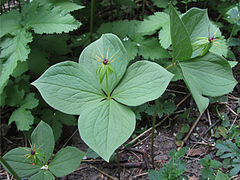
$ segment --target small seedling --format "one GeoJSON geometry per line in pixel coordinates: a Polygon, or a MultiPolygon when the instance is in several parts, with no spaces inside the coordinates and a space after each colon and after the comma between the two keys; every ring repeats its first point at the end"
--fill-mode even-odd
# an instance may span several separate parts
{"type": "MultiPolygon", "coordinates": [[[[55,143],[53,133],[51,127],[47,124],[41,121],[32,133],[31,138],[32,142],[30,144],[30,148],[25,147],[21,147],[13,149],[4,155],[3,158],[8,164],[16,173],[20,178],[25,178],[30,177],[30,179],[37,179],[54,180],[54,176],[59,177],[65,176],[70,173],[77,169],[81,162],[81,161],[85,154],[78,149],[74,147],[69,146],[60,150],[56,154],[49,163],[49,159],[51,158],[54,148],[55,143]]],[[[4,166],[6,170],[10,169],[4,166]]]]}

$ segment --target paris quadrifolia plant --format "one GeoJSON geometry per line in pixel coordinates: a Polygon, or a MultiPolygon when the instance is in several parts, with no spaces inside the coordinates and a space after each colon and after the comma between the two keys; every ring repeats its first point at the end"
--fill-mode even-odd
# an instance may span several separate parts
{"type": "Polygon", "coordinates": [[[53,180],[56,178],[53,176],[60,177],[65,176],[76,170],[80,164],[82,159],[86,155],[77,148],[68,146],[58,151],[51,159],[53,153],[55,142],[53,132],[50,126],[46,122],[41,121],[31,134],[30,148],[26,147],[20,147],[13,149],[4,155],[3,158],[4,162],[3,165],[10,173],[14,175],[17,179],[30,177],[29,180],[40,179],[53,180]],[[50,157],[51,161],[49,163],[50,157]]]}
{"type": "Polygon", "coordinates": [[[120,39],[115,34],[103,34],[101,38],[92,43],[83,50],[79,58],[79,63],[68,61],[59,63],[54,65],[41,75],[41,77],[32,83],[40,92],[44,100],[52,107],[67,114],[80,115],[78,121],[78,127],[81,137],[85,143],[105,160],[109,161],[110,157],[118,147],[124,143],[132,134],[135,128],[136,120],[134,112],[127,106],[137,106],[149,101],[159,98],[166,89],[173,75],[158,64],[144,60],[134,63],[128,67],[129,60],[128,55],[120,39]]]}

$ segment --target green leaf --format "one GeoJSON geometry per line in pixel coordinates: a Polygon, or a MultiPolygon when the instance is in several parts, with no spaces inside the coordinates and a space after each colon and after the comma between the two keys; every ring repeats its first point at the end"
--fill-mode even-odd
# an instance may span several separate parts
{"type": "Polygon", "coordinates": [[[44,4],[49,3],[54,6],[57,7],[65,12],[70,12],[84,8],[84,6],[79,5],[68,0],[43,0],[39,2],[44,5],[44,4]]]}
{"type": "Polygon", "coordinates": [[[75,20],[73,16],[70,15],[70,14],[63,11],[58,7],[53,7],[48,4],[43,5],[39,5],[38,2],[32,1],[27,7],[26,5],[24,10],[23,8],[24,20],[24,22],[25,26],[33,28],[34,32],[39,34],[48,33],[46,34],[59,33],[63,33],[63,32],[67,33],[80,27],[81,23],[75,20]]]}
{"type": "Polygon", "coordinates": [[[163,12],[157,12],[153,15],[149,16],[142,21],[138,28],[138,32],[143,34],[146,35],[151,35],[155,33],[158,30],[164,27],[166,28],[167,24],[170,28],[170,20],[169,15],[163,12]]]}
{"type": "Polygon", "coordinates": [[[111,99],[107,99],[96,104],[84,110],[79,118],[78,126],[81,137],[87,145],[103,158],[104,160],[109,161],[110,158],[114,151],[130,137],[134,130],[136,121],[135,120],[135,115],[129,108],[118,103],[111,99]]]}
{"type": "Polygon", "coordinates": [[[191,43],[190,36],[185,26],[172,5],[170,5],[170,24],[171,36],[173,52],[173,60],[175,61],[177,60],[182,61],[190,59],[190,58],[192,54],[192,47],[191,43]]]}
{"type": "Polygon", "coordinates": [[[83,109],[85,109],[85,106],[97,103],[103,99],[104,95],[101,89],[98,81],[85,67],[78,64],[74,62],[67,61],[65,62],[59,63],[49,68],[42,76],[32,83],[40,92],[45,101],[51,106],[60,111],[70,114],[80,114],[83,109]]]}
{"type": "Polygon", "coordinates": [[[6,100],[6,104],[10,105],[11,106],[15,106],[19,107],[24,99],[24,94],[25,94],[24,90],[21,90],[18,85],[16,85],[11,81],[9,81],[9,83],[5,90],[6,90],[7,97],[6,100]]]}
{"type": "Polygon", "coordinates": [[[231,92],[236,84],[236,80],[233,77],[231,68],[228,62],[223,58],[213,53],[209,53],[204,56],[195,58],[188,61],[178,63],[181,67],[185,82],[189,89],[197,105],[200,112],[202,112],[208,107],[209,100],[202,95],[209,96],[220,96],[231,92]]]}
{"type": "Polygon", "coordinates": [[[215,180],[230,180],[230,179],[227,175],[223,173],[219,170],[218,170],[215,180]]]}
{"type": "Polygon", "coordinates": [[[113,98],[120,102],[129,106],[137,106],[146,102],[149,101],[156,99],[161,96],[167,87],[170,81],[173,76],[170,72],[167,71],[159,65],[153,62],[145,61],[140,61],[133,64],[128,68],[126,73],[124,77],[120,83],[114,91],[112,95],[113,98]]]}
{"type": "MultiPolygon", "coordinates": [[[[42,53],[47,52],[48,52],[51,54],[56,53],[54,54],[60,55],[64,55],[72,52],[71,48],[70,47],[67,43],[69,41],[70,37],[70,35],[68,34],[50,34],[46,35],[43,35],[45,36],[39,35],[39,40],[36,42],[35,42],[34,46],[37,46],[37,48],[35,47],[36,50],[38,47],[38,51],[42,51],[42,53]],[[52,48],[49,48],[50,47],[52,48]]],[[[44,56],[46,56],[45,53],[44,56]]]]}
{"type": "Polygon", "coordinates": [[[172,0],[160,0],[162,1],[156,0],[152,0],[152,1],[154,4],[155,5],[160,8],[165,8],[170,4],[168,3],[172,0]]]}
{"type": "Polygon", "coordinates": [[[109,23],[105,23],[101,25],[99,29],[97,31],[100,35],[106,33],[113,33],[119,37],[122,41],[123,44],[125,48],[128,53],[128,56],[129,60],[133,60],[137,54],[138,52],[138,46],[141,42],[142,44],[142,36],[138,33],[136,33],[137,30],[140,23],[140,21],[132,20],[133,21],[124,20],[122,21],[117,21],[109,23]]]}
{"type": "Polygon", "coordinates": [[[35,144],[36,148],[39,148],[39,152],[41,152],[41,156],[39,156],[39,159],[45,164],[47,163],[53,152],[55,144],[53,133],[51,127],[47,124],[44,122],[42,120],[34,130],[32,133],[31,138],[33,147],[35,144]]]}
{"type": "Polygon", "coordinates": [[[14,76],[15,78],[20,76],[24,73],[29,69],[28,67],[28,63],[26,61],[22,62],[18,61],[17,67],[15,68],[12,74],[13,78],[14,76]]]}
{"type": "Polygon", "coordinates": [[[30,49],[28,45],[27,44],[32,41],[32,35],[24,29],[22,29],[18,31],[17,32],[13,38],[8,38],[1,42],[0,46],[2,50],[1,53],[0,57],[1,61],[3,61],[1,70],[0,75],[1,73],[0,80],[0,92],[1,94],[3,90],[6,85],[10,75],[12,74],[14,70],[17,66],[17,62],[20,61],[25,61],[28,57],[29,52],[30,54],[30,49]],[[7,59],[4,62],[3,59],[7,59]]]}
{"type": "Polygon", "coordinates": [[[80,164],[82,159],[85,155],[85,153],[74,147],[69,147],[71,146],[64,148],[57,152],[57,153],[49,165],[49,169],[55,176],[60,177],[65,176],[71,173],[77,169],[80,164]]]}
{"type": "Polygon", "coordinates": [[[239,8],[237,6],[237,5],[235,6],[229,10],[226,14],[227,16],[226,20],[230,23],[235,24],[239,26],[240,26],[240,15],[239,8]]]}
{"type": "Polygon", "coordinates": [[[50,172],[47,170],[40,170],[38,173],[30,177],[29,180],[54,180],[55,179],[51,172],[50,172]]]}
{"type": "Polygon", "coordinates": [[[60,121],[62,123],[69,126],[77,125],[77,122],[75,117],[71,115],[66,114],[59,112],[54,112],[55,118],[55,119],[60,121]]]}
{"type": "Polygon", "coordinates": [[[15,171],[19,176],[23,178],[23,177],[27,177],[32,175],[36,173],[40,170],[41,167],[38,165],[32,165],[32,164],[29,159],[28,159],[23,155],[25,155],[29,152],[22,147],[20,147],[11,150],[4,155],[3,158],[15,171]]]}
{"type": "Polygon", "coordinates": [[[10,12],[2,14],[0,17],[0,21],[2,25],[0,27],[0,38],[6,34],[15,32],[19,29],[21,29],[20,20],[21,22],[21,17],[20,13],[16,10],[11,10],[10,12]]]}
{"type": "MultiPolygon", "coordinates": [[[[41,51],[43,50],[39,48],[35,46],[31,48],[31,53],[29,54],[28,65],[31,72],[35,74],[40,75],[49,67],[47,57],[47,53],[43,51],[41,51]]],[[[47,46],[48,48],[51,46],[47,46]]]]}
{"type": "Polygon", "coordinates": [[[17,126],[18,130],[24,131],[28,131],[31,127],[31,126],[34,122],[34,118],[30,111],[27,110],[23,108],[19,108],[12,113],[8,124],[12,124],[10,123],[15,122],[17,126]]]}
{"type": "Polygon", "coordinates": [[[38,106],[38,104],[39,100],[34,97],[36,95],[33,93],[29,93],[26,97],[22,103],[21,108],[28,109],[32,109],[38,106]]]}
{"type": "Polygon", "coordinates": [[[147,39],[143,39],[142,43],[139,44],[139,55],[141,55],[146,59],[152,59],[152,60],[156,59],[165,58],[169,58],[170,56],[167,50],[163,49],[159,43],[156,38],[145,38],[147,39]]]}
{"type": "MultiPolygon", "coordinates": [[[[113,34],[108,33],[110,34],[105,34],[101,36],[101,38],[92,43],[83,50],[79,58],[79,64],[83,67],[87,69],[92,72],[93,76],[97,79],[99,79],[98,75],[96,72],[97,68],[102,64],[95,59],[99,59],[96,56],[100,57],[100,61],[103,61],[103,57],[106,58],[108,54],[108,60],[110,61],[116,58],[112,63],[110,62],[113,67],[113,68],[117,70],[116,72],[117,80],[114,75],[110,76],[108,75],[109,82],[108,87],[109,85],[109,91],[111,92],[121,79],[126,70],[127,65],[129,61],[126,50],[125,49],[121,41],[118,37],[113,34]],[[110,58],[114,56],[112,59],[110,58]]],[[[102,85],[106,93],[106,89],[105,80],[102,85]]]]}
{"type": "MultiPolygon", "coordinates": [[[[207,11],[206,9],[192,8],[186,12],[181,19],[189,34],[192,42],[197,41],[195,40],[199,37],[207,37],[209,36],[209,32],[208,32],[210,24],[209,17],[208,19],[207,11]]],[[[211,28],[210,29],[211,31],[211,28]]]]}
{"type": "Polygon", "coordinates": [[[220,158],[225,158],[232,157],[230,158],[240,157],[240,150],[237,146],[237,145],[232,142],[233,141],[227,140],[225,141],[217,141],[216,146],[216,147],[218,150],[216,154],[216,156],[220,156],[220,158]]]}

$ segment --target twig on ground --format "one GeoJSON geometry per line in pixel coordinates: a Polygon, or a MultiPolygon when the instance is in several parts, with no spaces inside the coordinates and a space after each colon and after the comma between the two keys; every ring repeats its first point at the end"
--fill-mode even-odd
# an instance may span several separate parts
{"type": "MultiPolygon", "coordinates": [[[[209,122],[209,123],[210,128],[212,124],[210,114],[208,108],[207,110],[207,115],[209,122]]],[[[211,137],[214,137],[214,132],[212,128],[211,131],[211,137]]]]}
{"type": "Polygon", "coordinates": [[[148,175],[148,172],[147,172],[133,176],[133,180],[134,179],[138,178],[142,176],[148,175]]]}
{"type": "Polygon", "coordinates": [[[232,124],[231,125],[230,130],[229,128],[228,132],[231,130],[237,119],[237,116],[236,116],[232,124]]]}
{"type": "Polygon", "coordinates": [[[199,121],[202,115],[205,111],[205,109],[198,117],[191,128],[186,136],[183,140],[180,147],[177,149],[180,150],[181,149],[190,136],[192,132],[195,128],[199,121]]]}
{"type": "Polygon", "coordinates": [[[179,91],[176,90],[166,89],[167,92],[172,92],[180,94],[184,94],[184,95],[188,93],[179,91]]]}
{"type": "Polygon", "coordinates": [[[225,106],[236,116],[240,116],[239,114],[238,114],[234,111],[233,110],[233,109],[228,106],[228,105],[225,106]]]}
{"type": "Polygon", "coordinates": [[[200,137],[204,137],[210,130],[212,130],[213,127],[218,124],[221,120],[222,119],[216,119],[218,120],[211,125],[202,133],[200,137]]]}
{"type": "Polygon", "coordinates": [[[76,133],[78,130],[77,128],[75,131],[65,143],[62,147],[63,149],[71,139],[76,133]]]}
{"type": "MultiPolygon", "coordinates": [[[[139,135],[128,143],[128,144],[132,144],[133,143],[146,134],[152,130],[152,127],[148,129],[139,135]]],[[[160,126],[164,121],[165,123],[165,120],[169,118],[172,114],[171,114],[167,116],[158,123],[157,123],[155,127],[156,127],[160,126]]],[[[183,98],[184,99],[180,101],[176,106],[178,108],[190,95],[189,93],[187,96],[183,98]]],[[[175,114],[177,113],[172,113],[175,114]]]]}
{"type": "Polygon", "coordinates": [[[92,165],[89,166],[92,168],[93,168],[101,173],[106,176],[113,180],[118,180],[118,178],[112,176],[104,172],[96,167],[92,165]]]}
{"type": "Polygon", "coordinates": [[[228,98],[231,99],[235,100],[239,100],[240,98],[234,96],[230,94],[228,94],[228,98]]]}

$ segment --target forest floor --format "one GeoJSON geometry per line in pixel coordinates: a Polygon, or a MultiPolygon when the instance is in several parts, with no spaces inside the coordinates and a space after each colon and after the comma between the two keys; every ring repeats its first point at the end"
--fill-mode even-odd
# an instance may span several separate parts
{"type": "MultiPolygon", "coordinates": [[[[179,148],[176,135],[186,122],[178,115],[184,112],[186,108],[190,108],[190,114],[193,120],[189,125],[191,128],[199,116],[199,121],[188,138],[184,135],[185,141],[185,146],[189,147],[188,153],[182,158],[187,162],[187,167],[184,174],[188,176],[190,180],[199,180],[201,166],[199,160],[209,153],[212,159],[220,159],[214,155],[216,153],[214,133],[210,128],[209,130],[210,123],[216,126],[220,125],[220,119],[216,112],[216,103],[210,104],[207,110],[200,116],[187,89],[183,86],[179,89],[174,89],[174,83],[169,86],[168,91],[176,91],[176,104],[180,104],[175,112],[167,117],[157,118],[157,127],[155,131],[155,141],[154,145],[155,151],[155,158],[156,169],[159,170],[170,158],[168,154],[170,150],[179,148]]],[[[129,147],[120,146],[119,150],[121,171],[121,179],[148,179],[148,170],[152,168],[151,159],[151,129],[150,127],[138,135],[136,139],[129,147]]],[[[70,180],[74,179],[85,180],[95,180],[118,179],[119,172],[118,171],[116,160],[108,163],[99,158],[85,158],[77,170],[65,177],[59,178],[62,180],[70,180]]],[[[218,108],[221,113],[227,113],[231,123],[237,116],[232,112],[237,110],[238,105],[236,101],[240,96],[240,63],[233,70],[234,75],[238,83],[231,94],[226,95],[228,98],[228,102],[220,104],[218,102],[218,108]]],[[[76,127],[65,127],[62,137],[56,144],[55,151],[56,152],[63,147],[69,145],[77,147],[83,151],[86,152],[88,148],[80,138],[76,127]]],[[[16,132],[16,127],[12,127],[8,133],[4,136],[1,135],[1,155],[4,155],[8,150],[25,145],[23,133],[19,132],[16,132]]],[[[0,166],[0,179],[11,179],[8,173],[0,166]]],[[[129,139],[126,143],[132,142],[134,139],[129,139]]]]}

